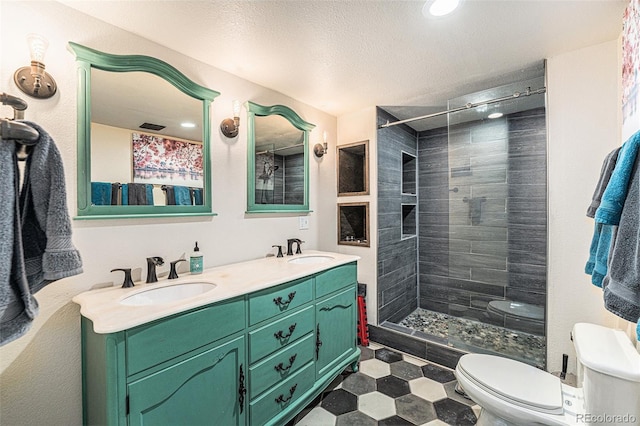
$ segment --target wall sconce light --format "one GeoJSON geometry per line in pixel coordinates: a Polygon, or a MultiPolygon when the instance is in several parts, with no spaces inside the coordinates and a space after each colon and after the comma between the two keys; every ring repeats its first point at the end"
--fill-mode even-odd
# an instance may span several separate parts
{"type": "Polygon", "coordinates": [[[221,122],[220,127],[221,131],[225,137],[229,138],[233,138],[238,135],[239,127],[240,103],[238,100],[234,100],[232,104],[233,106],[233,118],[226,118],[221,122]]]}
{"type": "Polygon", "coordinates": [[[44,56],[48,47],[49,43],[43,36],[35,34],[29,34],[27,37],[27,42],[29,46],[31,59],[31,66],[19,68],[14,74],[14,82],[22,92],[34,98],[45,99],[52,97],[57,92],[57,86],[55,80],[49,74],[45,72],[44,56]]]}
{"type": "Polygon", "coordinates": [[[323,144],[317,143],[319,144],[315,144],[314,149],[314,153],[316,157],[321,158],[325,154],[328,152],[327,136],[327,132],[325,130],[323,133],[323,144]]]}

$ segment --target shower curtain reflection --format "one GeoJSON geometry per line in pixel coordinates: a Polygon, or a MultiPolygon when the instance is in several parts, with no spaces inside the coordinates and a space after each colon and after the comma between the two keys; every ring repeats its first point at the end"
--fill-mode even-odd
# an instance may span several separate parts
{"type": "MultiPolygon", "coordinates": [[[[400,290],[399,286],[388,286],[389,276],[385,267],[391,266],[384,258],[378,285],[382,289],[379,316],[379,324],[428,340],[472,352],[495,353],[545,367],[546,239],[546,138],[544,96],[536,95],[529,98],[511,100],[449,114],[447,127],[416,132],[418,164],[418,238],[416,250],[417,263],[414,290],[405,285],[406,298],[416,295],[416,308],[409,312],[403,310],[394,312],[388,301],[393,289],[400,290]],[[486,117],[494,111],[504,112],[502,117],[491,119],[486,117]]],[[[541,77],[450,100],[449,109],[486,99],[504,96],[527,87],[544,87],[544,81],[541,77]]],[[[390,137],[390,129],[380,130],[378,144],[383,161],[395,151],[398,137],[390,137]]],[[[382,192],[378,210],[390,208],[382,192]]],[[[389,233],[380,228],[379,237],[381,247],[389,233]]]]}

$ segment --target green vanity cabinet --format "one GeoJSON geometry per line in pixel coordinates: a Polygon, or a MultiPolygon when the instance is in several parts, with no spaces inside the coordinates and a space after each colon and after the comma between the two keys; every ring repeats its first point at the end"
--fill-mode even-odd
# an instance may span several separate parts
{"type": "Polygon", "coordinates": [[[232,341],[212,347],[190,358],[172,365],[131,383],[127,386],[129,402],[129,425],[197,425],[212,424],[215,418],[215,424],[233,426],[245,425],[244,412],[240,412],[238,373],[242,367],[244,356],[244,336],[240,336],[232,341]]]}
{"type": "Polygon", "coordinates": [[[82,317],[83,396],[84,424],[125,425],[200,425],[255,426],[285,424],[313,400],[349,365],[356,371],[360,353],[356,343],[356,263],[352,262],[265,289],[207,305],[111,334],[95,334],[91,319],[82,317]]]}
{"type": "Polygon", "coordinates": [[[317,353],[316,370],[316,376],[321,377],[329,371],[341,364],[349,357],[353,343],[356,339],[356,327],[354,321],[356,317],[356,289],[353,285],[337,294],[324,298],[316,304],[316,348],[317,353]],[[354,327],[346,327],[343,325],[354,323],[354,327]]]}
{"type": "Polygon", "coordinates": [[[131,329],[109,334],[94,334],[92,321],[82,317],[83,399],[84,424],[107,425],[207,424],[213,413],[227,425],[244,425],[246,412],[240,391],[246,381],[245,326],[246,310],[243,296],[157,320],[131,329]]]}

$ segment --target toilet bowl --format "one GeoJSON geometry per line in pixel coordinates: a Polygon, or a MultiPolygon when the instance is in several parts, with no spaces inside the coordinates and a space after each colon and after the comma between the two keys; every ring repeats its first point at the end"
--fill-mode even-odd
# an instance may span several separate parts
{"type": "Polygon", "coordinates": [[[466,354],[461,357],[455,371],[458,382],[467,395],[481,407],[477,425],[482,426],[568,425],[589,424],[593,420],[602,424],[619,424],[640,425],[640,354],[636,351],[628,337],[622,332],[591,324],[576,324],[572,333],[578,360],[578,389],[565,385],[555,376],[526,364],[499,356],[480,354],[466,354]]]}

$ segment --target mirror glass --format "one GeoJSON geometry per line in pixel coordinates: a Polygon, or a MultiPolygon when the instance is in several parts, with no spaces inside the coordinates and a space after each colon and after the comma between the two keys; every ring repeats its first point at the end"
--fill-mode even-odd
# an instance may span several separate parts
{"type": "Polygon", "coordinates": [[[109,55],[70,42],[70,49],[76,54],[80,83],[78,118],[78,219],[98,218],[212,215],[209,162],[209,104],[219,94],[194,83],[170,65],[151,57],[135,55],[109,55]]]}
{"type": "Polygon", "coordinates": [[[248,212],[300,212],[309,211],[308,194],[308,133],[315,126],[302,120],[293,110],[281,105],[267,107],[248,102],[249,127],[248,168],[248,212]]]}

